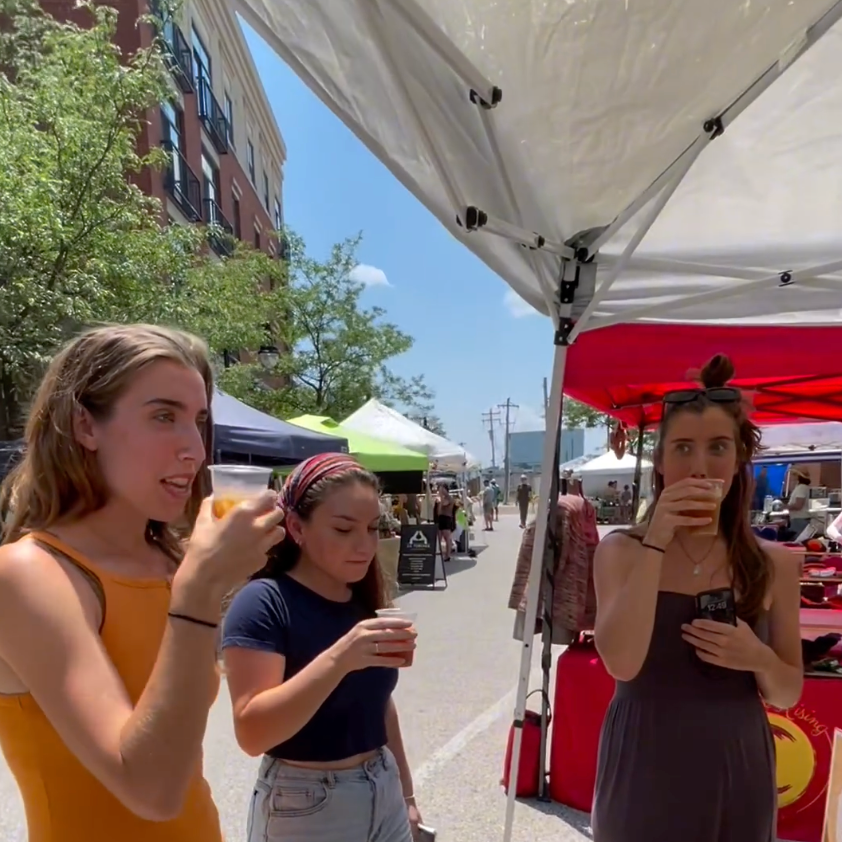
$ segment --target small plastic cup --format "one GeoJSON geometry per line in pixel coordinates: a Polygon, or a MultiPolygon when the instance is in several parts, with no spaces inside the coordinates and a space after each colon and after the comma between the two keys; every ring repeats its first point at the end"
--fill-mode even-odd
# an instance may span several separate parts
{"type": "MultiPolygon", "coordinates": [[[[724,481],[720,479],[708,479],[707,481],[712,485],[712,489],[716,497],[716,509],[709,513],[711,519],[711,523],[696,527],[692,530],[698,535],[713,536],[718,534],[719,529],[720,513],[724,487],[724,481]]],[[[704,516],[702,512],[697,510],[693,512],[693,517],[699,517],[704,516]]]]}
{"type": "Polygon", "coordinates": [[[241,503],[260,495],[268,489],[273,469],[256,466],[240,465],[212,465],[210,469],[212,481],[213,499],[213,513],[216,518],[222,518],[236,506],[241,503]]]}
{"type": "MultiPolygon", "coordinates": [[[[417,619],[417,613],[409,612],[399,608],[386,608],[375,611],[378,618],[394,619],[413,622],[417,619]]],[[[408,667],[412,665],[414,661],[414,649],[409,649],[404,654],[404,662],[403,667],[408,667]]],[[[388,657],[392,658],[400,656],[401,652],[392,652],[390,653],[382,653],[381,657],[388,657]]]]}

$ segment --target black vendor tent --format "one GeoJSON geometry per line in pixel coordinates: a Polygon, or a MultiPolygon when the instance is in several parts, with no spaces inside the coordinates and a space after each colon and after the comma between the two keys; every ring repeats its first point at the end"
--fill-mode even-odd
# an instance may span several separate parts
{"type": "Polygon", "coordinates": [[[243,457],[262,464],[286,464],[297,463],[313,455],[328,452],[348,452],[348,440],[329,435],[322,435],[291,424],[259,411],[218,390],[214,395],[212,409],[214,426],[214,450],[218,461],[244,461],[243,457]]]}

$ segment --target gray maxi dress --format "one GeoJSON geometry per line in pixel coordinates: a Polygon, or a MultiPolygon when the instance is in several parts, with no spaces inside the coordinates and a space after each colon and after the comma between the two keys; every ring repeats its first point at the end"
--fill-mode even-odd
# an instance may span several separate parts
{"type": "MultiPolygon", "coordinates": [[[[661,590],[658,599],[652,641],[641,672],[630,682],[618,682],[601,731],[592,824],[594,842],[773,842],[776,838],[776,807],[775,750],[770,728],[754,675],[704,663],[681,637],[681,625],[695,618],[695,597],[661,590]]],[[[767,634],[767,617],[758,620],[755,632],[764,639],[767,634]]]]}

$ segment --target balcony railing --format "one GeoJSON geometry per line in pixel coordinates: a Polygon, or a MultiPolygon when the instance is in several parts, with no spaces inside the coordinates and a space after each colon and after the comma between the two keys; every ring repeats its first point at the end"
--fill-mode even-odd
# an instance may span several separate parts
{"type": "Polygon", "coordinates": [[[215,97],[207,80],[203,75],[198,78],[198,96],[199,116],[218,154],[226,154],[229,150],[229,138],[231,133],[228,120],[223,109],[215,97]]]}
{"type": "Polygon", "coordinates": [[[224,215],[218,203],[210,198],[204,198],[203,203],[203,220],[209,226],[208,239],[210,245],[217,254],[222,257],[227,257],[233,255],[235,240],[233,227],[224,215]]]}
{"type": "Polygon", "coordinates": [[[171,18],[163,21],[162,30],[166,60],[173,76],[180,89],[185,93],[190,93],[194,92],[193,79],[193,62],[192,51],[184,34],[171,18]]]}
{"type": "Polygon", "coordinates": [[[202,194],[200,181],[190,167],[181,152],[169,141],[164,141],[161,146],[169,153],[170,157],[164,177],[165,188],[178,207],[191,222],[199,222],[202,218],[202,194]]]}

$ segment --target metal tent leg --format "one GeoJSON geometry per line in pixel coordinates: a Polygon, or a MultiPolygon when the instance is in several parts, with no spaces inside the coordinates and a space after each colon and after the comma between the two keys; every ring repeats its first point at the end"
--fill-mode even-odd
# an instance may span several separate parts
{"type": "MultiPolygon", "coordinates": [[[[551,500],[549,491],[552,486],[558,487],[556,483],[542,481],[541,487],[548,490],[539,497],[534,543],[528,581],[522,652],[514,718],[513,746],[509,771],[509,782],[503,838],[503,842],[510,842],[513,828],[516,789],[523,731],[523,721],[525,714],[532,660],[532,653],[535,640],[534,631],[539,609],[540,589],[547,537],[548,520],[551,501],[554,506],[557,500],[551,500]]],[[[542,461],[542,476],[550,477],[556,461],[556,448],[558,431],[561,424],[562,389],[567,350],[566,345],[557,345],[555,349],[549,403],[546,415],[546,428],[542,461]]]]}

